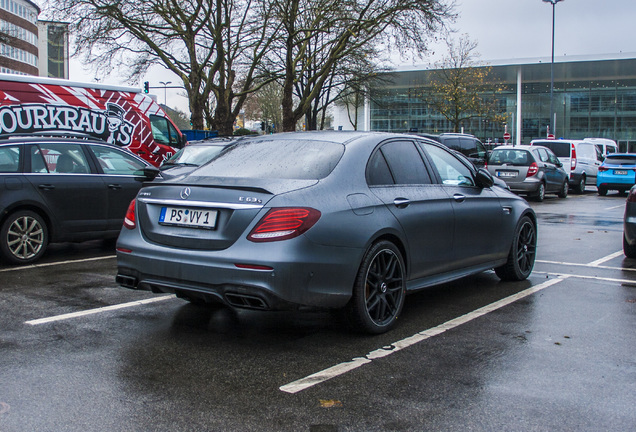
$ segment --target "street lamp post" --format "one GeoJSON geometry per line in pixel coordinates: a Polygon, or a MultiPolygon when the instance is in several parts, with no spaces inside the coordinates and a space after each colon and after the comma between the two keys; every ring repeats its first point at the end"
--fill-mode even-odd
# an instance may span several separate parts
{"type": "Polygon", "coordinates": [[[551,61],[551,71],[550,94],[550,133],[555,134],[554,104],[554,50],[555,28],[555,7],[557,3],[564,0],[541,0],[552,5],[552,38],[551,61]]]}
{"type": "MultiPolygon", "coordinates": [[[[167,106],[167,85],[172,83],[170,82],[172,81],[164,82],[160,81],[159,83],[163,85],[164,87],[164,106],[167,106]]],[[[556,1],[560,1],[562,0],[558,0],[556,1]]]]}

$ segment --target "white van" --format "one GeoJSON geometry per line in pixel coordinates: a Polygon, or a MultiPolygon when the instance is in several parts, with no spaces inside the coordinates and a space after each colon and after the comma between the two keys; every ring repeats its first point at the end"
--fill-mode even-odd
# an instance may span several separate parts
{"type": "Polygon", "coordinates": [[[609,154],[618,153],[618,147],[617,143],[613,140],[605,138],[585,138],[584,141],[594,143],[598,147],[601,152],[602,156],[605,157],[609,154]]]}
{"type": "Polygon", "coordinates": [[[586,184],[595,186],[597,177],[598,169],[604,158],[601,152],[595,143],[584,140],[555,140],[540,139],[531,141],[531,145],[539,145],[550,148],[561,162],[568,176],[570,188],[577,193],[584,193],[586,184]]]}

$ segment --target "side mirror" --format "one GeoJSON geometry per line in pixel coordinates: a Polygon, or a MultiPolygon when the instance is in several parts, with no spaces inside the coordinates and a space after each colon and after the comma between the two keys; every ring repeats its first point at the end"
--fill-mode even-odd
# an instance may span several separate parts
{"type": "Polygon", "coordinates": [[[154,166],[148,166],[143,169],[143,173],[144,181],[151,181],[155,179],[159,174],[160,172],[159,168],[158,168],[154,166]]]}
{"type": "Polygon", "coordinates": [[[491,174],[485,169],[483,168],[479,168],[476,174],[476,182],[478,187],[483,188],[489,188],[493,186],[494,184],[494,180],[491,174]]]}

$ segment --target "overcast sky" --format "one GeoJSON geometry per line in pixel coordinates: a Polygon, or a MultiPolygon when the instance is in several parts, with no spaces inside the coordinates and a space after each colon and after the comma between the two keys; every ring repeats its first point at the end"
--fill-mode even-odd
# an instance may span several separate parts
{"type": "MultiPolygon", "coordinates": [[[[452,26],[460,33],[467,33],[477,44],[482,60],[493,60],[536,57],[549,57],[551,53],[552,5],[541,0],[457,0],[458,21],[452,26]]],[[[626,52],[636,53],[636,0],[563,0],[556,4],[555,37],[555,57],[578,55],[593,55],[626,52]]]]}
{"type": "MultiPolygon", "coordinates": [[[[456,12],[460,15],[452,27],[459,34],[468,34],[470,39],[477,42],[481,61],[487,62],[500,60],[543,57],[551,57],[552,5],[541,0],[457,0],[456,12]]],[[[636,0],[562,0],[556,6],[555,47],[555,57],[557,61],[565,56],[600,55],[621,53],[633,53],[636,57],[636,0]]],[[[77,61],[71,60],[70,79],[80,81],[94,81],[94,73],[84,69],[77,61]]],[[[158,86],[159,81],[171,81],[176,85],[178,80],[160,69],[155,69],[144,78],[153,86],[158,86]]],[[[176,95],[184,91],[167,90],[168,105],[187,111],[187,103],[176,95]]],[[[114,73],[101,82],[113,84],[127,84],[114,73]]],[[[410,60],[406,59],[403,66],[426,63],[426,59],[410,60]]],[[[164,96],[163,90],[154,90],[161,104],[164,96]]],[[[436,56],[442,55],[445,47],[435,47],[436,56]]]]}

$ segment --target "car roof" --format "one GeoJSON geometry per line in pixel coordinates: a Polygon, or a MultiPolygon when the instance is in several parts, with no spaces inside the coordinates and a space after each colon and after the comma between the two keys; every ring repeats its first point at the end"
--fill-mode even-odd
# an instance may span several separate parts
{"type": "Polygon", "coordinates": [[[525,150],[529,151],[533,149],[540,148],[546,148],[541,146],[520,145],[503,145],[494,148],[493,151],[498,150],[525,150]]]}

